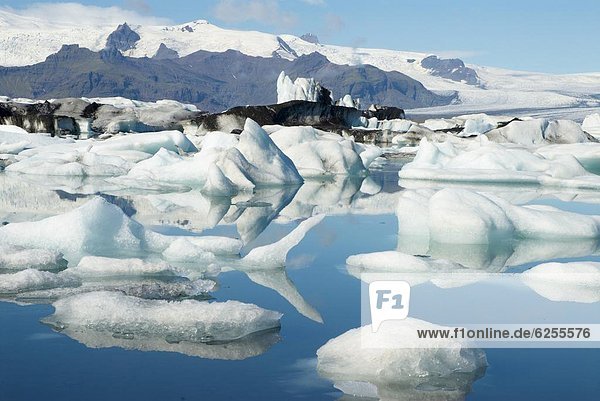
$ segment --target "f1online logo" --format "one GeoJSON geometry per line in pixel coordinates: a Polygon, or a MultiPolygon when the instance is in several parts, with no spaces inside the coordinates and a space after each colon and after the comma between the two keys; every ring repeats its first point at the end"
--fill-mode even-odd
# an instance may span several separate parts
{"type": "Polygon", "coordinates": [[[375,281],[369,284],[369,298],[371,317],[371,326],[373,332],[377,332],[382,322],[388,320],[401,320],[406,318],[409,312],[410,292],[410,285],[404,281],[375,281]]]}

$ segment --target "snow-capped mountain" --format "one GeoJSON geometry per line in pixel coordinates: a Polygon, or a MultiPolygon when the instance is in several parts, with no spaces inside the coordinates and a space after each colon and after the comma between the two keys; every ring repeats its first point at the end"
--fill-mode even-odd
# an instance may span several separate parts
{"type": "Polygon", "coordinates": [[[76,44],[94,51],[105,49],[108,38],[117,36],[118,47],[123,55],[136,58],[151,57],[184,57],[201,50],[218,53],[228,50],[236,50],[248,56],[294,60],[301,56],[317,52],[325,56],[332,63],[342,65],[372,65],[383,71],[395,71],[400,72],[422,83],[427,89],[445,95],[455,92],[457,96],[452,104],[413,111],[425,113],[458,113],[470,111],[529,110],[586,110],[582,115],[588,113],[590,108],[600,108],[600,73],[559,75],[512,71],[503,69],[464,64],[459,60],[441,60],[428,54],[393,50],[354,48],[322,44],[313,36],[307,36],[303,39],[292,35],[275,35],[251,31],[240,31],[223,29],[203,20],[172,26],[121,25],[117,31],[115,25],[86,26],[81,24],[57,25],[49,21],[25,17],[0,10],[0,66],[24,66],[42,62],[50,55],[59,51],[64,44],[76,44]]]}

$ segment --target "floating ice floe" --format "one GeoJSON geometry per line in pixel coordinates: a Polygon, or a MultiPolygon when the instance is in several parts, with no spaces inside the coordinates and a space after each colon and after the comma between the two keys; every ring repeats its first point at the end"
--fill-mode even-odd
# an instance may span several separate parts
{"type": "Polygon", "coordinates": [[[0,245],[0,269],[15,270],[19,270],[29,268],[34,268],[40,270],[47,270],[58,269],[67,265],[60,252],[53,251],[45,249],[37,249],[9,246],[4,246],[0,245]]]}
{"type": "Polygon", "coordinates": [[[132,168],[135,163],[148,158],[162,149],[174,151],[191,152],[196,150],[195,146],[179,131],[166,131],[162,132],[135,134],[110,138],[104,141],[89,140],[70,143],[63,143],[60,139],[46,146],[39,146],[20,152],[18,156],[18,161],[7,167],[6,171],[26,174],[41,175],[74,176],[118,176],[126,174],[132,168]]]}
{"type": "Polygon", "coordinates": [[[572,262],[568,263],[547,263],[536,266],[526,271],[520,275],[524,283],[540,295],[552,301],[590,303],[600,302],[600,263],[594,262],[572,262]]]}
{"type": "Polygon", "coordinates": [[[421,180],[445,182],[488,183],[502,183],[557,186],[564,187],[594,189],[600,188],[600,177],[585,170],[581,163],[566,150],[562,152],[558,150],[547,158],[529,149],[513,145],[503,145],[491,142],[484,135],[479,140],[463,145],[457,145],[450,142],[434,143],[422,138],[415,160],[403,166],[399,173],[400,178],[404,180],[421,180]]]}
{"type": "Polygon", "coordinates": [[[270,136],[275,143],[293,162],[302,176],[306,178],[311,177],[336,174],[359,175],[364,175],[372,161],[383,153],[379,147],[373,146],[360,145],[351,140],[342,138],[337,135],[322,133],[311,127],[287,127],[275,130],[270,136]]]}
{"type": "Polygon", "coordinates": [[[58,300],[53,304],[55,313],[45,318],[42,321],[60,330],[66,328],[74,332],[79,331],[84,332],[90,329],[119,336],[159,336],[169,342],[187,341],[191,342],[208,343],[219,341],[233,341],[254,333],[279,328],[282,314],[253,305],[235,301],[215,302],[188,300],[177,302],[158,300],[146,300],[114,292],[91,292],[58,300]]]}
{"type": "Polygon", "coordinates": [[[503,127],[492,130],[486,133],[487,138],[495,142],[520,144],[524,145],[559,144],[579,143],[589,142],[590,138],[585,133],[579,124],[570,120],[532,119],[524,121],[513,121],[503,127]]]}
{"type": "Polygon", "coordinates": [[[466,285],[486,277],[485,271],[474,269],[470,269],[460,264],[450,260],[432,258],[427,256],[415,256],[396,251],[377,252],[353,255],[346,259],[347,270],[352,276],[367,282],[389,278],[390,280],[399,279],[406,281],[412,286],[431,281],[440,288],[448,288],[466,285]]]}
{"type": "Polygon", "coordinates": [[[429,348],[424,348],[422,341],[416,339],[418,329],[440,329],[440,326],[412,318],[399,321],[384,321],[378,331],[373,333],[370,325],[351,330],[329,341],[317,351],[319,374],[334,382],[334,386],[349,395],[389,400],[404,399],[427,399],[462,400],[470,390],[473,382],[484,375],[487,365],[485,353],[481,349],[466,348],[457,340],[444,340],[429,348]]]}
{"type": "Polygon", "coordinates": [[[139,278],[133,277],[78,277],[82,280],[81,285],[77,287],[60,287],[45,289],[34,288],[13,295],[15,302],[30,304],[35,303],[50,303],[62,298],[91,292],[106,291],[116,292],[138,298],[156,300],[177,300],[193,298],[210,298],[209,293],[217,290],[217,283],[209,279],[190,280],[182,277],[155,277],[157,278],[139,276],[139,278]]]}
{"type": "Polygon", "coordinates": [[[592,135],[596,137],[600,136],[600,113],[594,113],[586,116],[582,124],[583,130],[592,135]]]}
{"type": "Polygon", "coordinates": [[[31,134],[19,127],[11,125],[0,125],[0,154],[17,154],[26,149],[28,149],[60,143],[66,144],[75,142],[71,139],[61,139],[42,134],[31,134]]]}
{"type": "Polygon", "coordinates": [[[570,155],[576,158],[586,170],[595,174],[600,173],[600,143],[577,143],[575,144],[548,145],[536,149],[536,153],[549,160],[553,160],[564,155],[570,155]]]}
{"type": "Polygon", "coordinates": [[[77,263],[78,258],[87,255],[101,256],[106,255],[123,254],[144,252],[163,253],[176,241],[183,237],[195,245],[199,251],[221,254],[237,254],[242,246],[241,241],[225,237],[213,237],[169,236],[160,234],[146,228],[139,223],[131,219],[118,207],[96,196],[80,207],[69,212],[34,222],[11,223],[0,228],[0,244],[49,250],[69,254],[68,260],[73,263],[77,263]]]}
{"type": "Polygon", "coordinates": [[[163,261],[157,261],[151,262],[136,258],[131,258],[119,259],[106,257],[90,256],[86,256],[81,259],[77,265],[67,269],[67,272],[80,277],[90,278],[111,277],[125,277],[148,276],[162,277],[169,276],[177,276],[180,272],[175,268],[163,261]]]}
{"type": "Polygon", "coordinates": [[[516,206],[496,196],[460,189],[447,188],[437,192],[430,190],[405,191],[399,199],[396,213],[398,220],[400,234],[425,237],[431,242],[438,243],[465,244],[487,244],[499,239],[513,238],[552,239],[565,241],[600,238],[600,216],[585,215],[563,211],[552,207],[532,205],[526,206],[516,206]]]}
{"type": "Polygon", "coordinates": [[[0,274],[0,294],[7,295],[12,295],[35,290],[41,290],[57,288],[72,287],[77,287],[81,285],[80,280],[75,276],[64,273],[54,273],[32,269],[28,269],[12,274],[0,274]]]}
{"type": "Polygon", "coordinates": [[[298,185],[304,182],[293,163],[273,142],[264,130],[252,120],[247,119],[243,132],[239,135],[239,139],[223,140],[224,136],[235,137],[231,134],[215,133],[207,135],[203,142],[201,151],[191,157],[181,158],[176,154],[164,151],[138,164],[123,178],[123,182],[140,181],[148,181],[181,184],[196,188],[202,188],[208,195],[229,196],[238,191],[250,190],[258,186],[281,185],[298,185]],[[212,140],[214,135],[219,140],[212,140]]]}
{"type": "Polygon", "coordinates": [[[324,99],[322,86],[312,78],[306,78],[298,77],[293,81],[282,71],[277,80],[277,103],[283,103],[295,100],[300,100],[314,102],[328,101],[330,104],[332,101],[331,94],[329,94],[329,99],[324,99]]]}

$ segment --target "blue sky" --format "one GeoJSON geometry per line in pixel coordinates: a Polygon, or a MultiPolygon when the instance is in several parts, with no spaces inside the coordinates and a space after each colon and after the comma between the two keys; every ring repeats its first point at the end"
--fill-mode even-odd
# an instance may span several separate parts
{"type": "MultiPolygon", "coordinates": [[[[251,29],[275,33],[290,33],[299,35],[306,32],[316,33],[323,43],[353,46],[386,48],[436,53],[445,56],[457,56],[468,62],[513,69],[557,73],[600,72],[600,0],[504,0],[500,1],[476,0],[382,0],[359,1],[347,0],[211,0],[91,0],[78,3],[99,6],[115,6],[135,11],[146,16],[157,16],[179,23],[197,19],[206,19],[220,26],[241,29],[251,29]]],[[[53,1],[2,0],[0,5],[17,8],[31,7],[35,3],[53,1]]]]}

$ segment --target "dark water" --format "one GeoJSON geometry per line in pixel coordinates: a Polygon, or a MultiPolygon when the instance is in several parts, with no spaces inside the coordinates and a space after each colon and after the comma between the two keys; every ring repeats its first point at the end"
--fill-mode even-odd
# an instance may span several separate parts
{"type": "MultiPolygon", "coordinates": [[[[221,273],[218,277],[220,289],[214,294],[217,300],[236,300],[253,303],[265,308],[282,312],[280,339],[260,355],[242,360],[215,360],[167,352],[127,350],[119,348],[92,349],[41,324],[38,320],[52,313],[52,306],[20,306],[0,301],[0,401],[59,400],[126,400],[130,401],[233,400],[275,400],[304,399],[308,400],[353,399],[336,390],[329,381],[319,377],[316,370],[316,350],[329,340],[361,325],[360,306],[360,281],[345,271],[345,259],[352,254],[396,249],[397,243],[397,223],[394,214],[329,216],[306,237],[288,256],[288,275],[307,302],[320,312],[324,321],[323,325],[310,320],[299,313],[276,292],[252,282],[244,273],[237,271],[221,273]]],[[[485,375],[474,383],[466,400],[597,400],[600,393],[600,349],[487,349],[488,366],[485,375]]],[[[257,238],[256,243],[272,242],[291,230],[292,224],[272,224],[257,238]]],[[[600,214],[599,205],[585,204],[583,210],[600,214]]],[[[231,229],[226,227],[208,231],[214,233],[226,232],[231,229]]],[[[568,208],[582,208],[567,203],[568,208]]],[[[425,392],[420,399],[429,399],[425,392]]]]}

